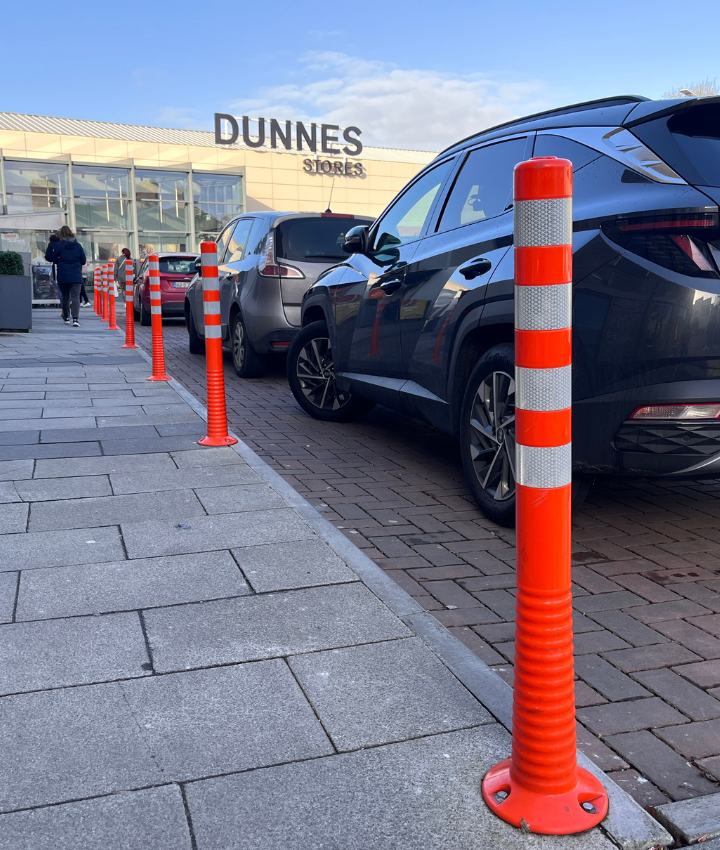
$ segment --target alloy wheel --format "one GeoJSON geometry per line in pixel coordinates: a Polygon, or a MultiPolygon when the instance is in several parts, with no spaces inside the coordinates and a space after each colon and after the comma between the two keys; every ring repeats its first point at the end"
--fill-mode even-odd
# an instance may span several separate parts
{"type": "Polygon", "coordinates": [[[339,410],[351,400],[351,395],[339,391],[336,384],[331,346],[329,338],[316,337],[310,340],[300,351],[297,362],[297,377],[304,395],[315,407],[325,410],[339,410]]]}
{"type": "Polygon", "coordinates": [[[241,369],[244,363],[245,354],[244,345],[244,327],[241,320],[237,319],[234,326],[232,354],[237,368],[241,369]]]}
{"type": "Polygon", "coordinates": [[[472,404],[470,426],[470,454],[473,467],[481,488],[496,501],[506,501],[515,494],[515,378],[503,371],[495,371],[486,376],[480,384],[472,404]]]}

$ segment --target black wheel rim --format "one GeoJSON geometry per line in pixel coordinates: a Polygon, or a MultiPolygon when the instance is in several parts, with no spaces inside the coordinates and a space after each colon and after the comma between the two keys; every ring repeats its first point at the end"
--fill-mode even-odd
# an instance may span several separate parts
{"type": "Polygon", "coordinates": [[[310,340],[300,351],[297,362],[296,373],[302,391],[306,399],[314,406],[321,410],[336,411],[340,409],[350,401],[350,395],[339,391],[336,384],[330,339],[321,337],[310,340]]]}
{"type": "Polygon", "coordinates": [[[233,339],[232,354],[236,365],[238,369],[242,368],[244,361],[244,328],[241,321],[237,320],[235,324],[233,339]]]}
{"type": "Polygon", "coordinates": [[[476,392],[470,415],[470,456],[474,471],[481,489],[497,502],[508,501],[515,493],[515,378],[504,371],[496,371],[488,375],[481,383],[476,392]]]}

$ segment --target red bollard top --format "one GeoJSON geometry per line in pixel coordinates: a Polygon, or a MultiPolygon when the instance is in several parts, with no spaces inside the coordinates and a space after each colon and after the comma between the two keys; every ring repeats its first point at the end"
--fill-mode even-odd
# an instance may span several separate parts
{"type": "Polygon", "coordinates": [[[217,244],[212,241],[205,241],[201,243],[201,253],[205,254],[206,253],[217,253],[217,244]]]}
{"type": "Polygon", "coordinates": [[[514,201],[562,198],[572,197],[572,162],[554,157],[536,157],[518,164],[514,170],[514,201]]]}

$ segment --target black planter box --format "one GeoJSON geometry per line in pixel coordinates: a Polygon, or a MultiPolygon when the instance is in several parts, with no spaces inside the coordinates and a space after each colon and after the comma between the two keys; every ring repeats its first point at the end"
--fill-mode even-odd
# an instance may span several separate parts
{"type": "Polygon", "coordinates": [[[30,276],[10,276],[0,275],[0,330],[11,331],[29,331],[32,326],[32,285],[30,276]]]}

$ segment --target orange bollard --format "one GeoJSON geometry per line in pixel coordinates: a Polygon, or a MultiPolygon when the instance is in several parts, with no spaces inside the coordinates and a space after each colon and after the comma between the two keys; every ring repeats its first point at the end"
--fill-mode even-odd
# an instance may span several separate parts
{"type": "Polygon", "coordinates": [[[152,366],[153,372],[151,376],[146,379],[149,381],[167,381],[172,379],[165,372],[165,367],[162,322],[162,315],[159,273],[159,256],[152,253],[149,257],[149,272],[151,315],[152,347],[152,366]]]}
{"type": "Polygon", "coordinates": [[[101,317],[103,321],[109,321],[108,283],[109,269],[108,265],[106,263],[102,268],[102,310],[101,317]]]}
{"type": "Polygon", "coordinates": [[[595,827],[608,813],[608,797],[600,781],[577,763],[575,720],[571,582],[571,403],[572,163],[553,157],[541,157],[521,163],[515,168],[514,183],[517,546],[517,577],[514,698],[511,758],[497,764],[485,776],[481,788],[486,803],[503,820],[534,833],[558,835],[576,833],[595,827]]]}
{"type": "Polygon", "coordinates": [[[114,273],[111,266],[110,268],[110,277],[108,289],[108,298],[109,306],[108,310],[109,318],[109,325],[108,330],[119,330],[116,321],[116,303],[117,285],[114,279],[114,273]]]}
{"type": "Polygon", "coordinates": [[[210,446],[232,445],[238,442],[236,438],[228,435],[227,424],[221,328],[220,301],[217,259],[217,246],[215,242],[203,242],[201,246],[203,298],[205,333],[207,384],[208,435],[199,441],[199,445],[210,446]]]}
{"type": "Polygon", "coordinates": [[[126,322],[126,339],[123,348],[139,348],[135,343],[134,326],[134,305],[133,301],[134,293],[133,268],[133,264],[131,260],[126,260],[125,267],[125,275],[126,279],[125,284],[126,322]]]}
{"type": "Polygon", "coordinates": [[[99,268],[95,268],[93,277],[93,281],[94,285],[93,290],[94,297],[93,302],[93,308],[96,315],[100,315],[99,308],[99,291],[101,279],[101,272],[99,268]]]}

